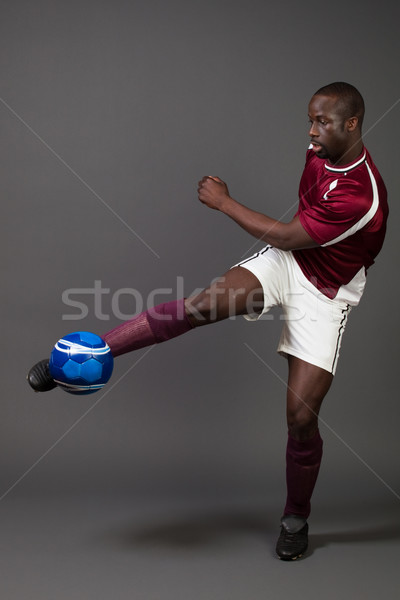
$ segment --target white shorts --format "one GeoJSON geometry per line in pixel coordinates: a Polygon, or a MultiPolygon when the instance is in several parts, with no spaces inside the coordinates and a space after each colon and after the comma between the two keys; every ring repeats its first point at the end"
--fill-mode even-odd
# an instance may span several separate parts
{"type": "Polygon", "coordinates": [[[281,306],[283,313],[280,318],[284,321],[283,329],[277,351],[283,356],[292,355],[335,374],[342,338],[351,306],[343,301],[328,298],[309,282],[302,272],[291,251],[284,251],[268,246],[253,256],[235,265],[245,268],[253,273],[261,283],[264,295],[264,306],[261,314],[244,316],[249,320],[256,320],[275,306],[281,306]]]}

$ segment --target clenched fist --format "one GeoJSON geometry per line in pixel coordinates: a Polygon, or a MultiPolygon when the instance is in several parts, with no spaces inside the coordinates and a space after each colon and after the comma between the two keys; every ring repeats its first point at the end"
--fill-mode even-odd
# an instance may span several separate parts
{"type": "Polygon", "coordinates": [[[222,210],[224,204],[228,200],[230,200],[229,191],[227,186],[219,177],[205,176],[198,182],[198,197],[201,202],[210,208],[217,210],[222,210]]]}

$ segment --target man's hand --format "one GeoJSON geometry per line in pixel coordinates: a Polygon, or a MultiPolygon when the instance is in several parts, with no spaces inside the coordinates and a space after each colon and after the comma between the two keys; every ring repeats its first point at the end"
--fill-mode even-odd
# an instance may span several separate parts
{"type": "Polygon", "coordinates": [[[223,206],[230,199],[228,187],[222,180],[217,177],[205,176],[198,182],[198,197],[201,202],[210,208],[217,210],[223,210],[223,206]]]}

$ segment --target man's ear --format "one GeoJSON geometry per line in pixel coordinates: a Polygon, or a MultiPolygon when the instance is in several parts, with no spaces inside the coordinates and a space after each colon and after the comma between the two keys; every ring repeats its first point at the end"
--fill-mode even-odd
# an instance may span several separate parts
{"type": "Polygon", "coordinates": [[[355,117],[350,117],[347,121],[347,130],[350,132],[352,132],[356,130],[358,125],[358,117],[354,116],[355,117]]]}

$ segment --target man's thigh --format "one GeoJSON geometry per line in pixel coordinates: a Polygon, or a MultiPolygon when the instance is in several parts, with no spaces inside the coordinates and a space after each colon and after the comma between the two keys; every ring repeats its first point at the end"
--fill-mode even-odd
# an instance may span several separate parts
{"type": "Polygon", "coordinates": [[[308,362],[293,356],[289,355],[288,358],[289,369],[287,391],[287,420],[289,431],[294,438],[301,440],[309,439],[315,435],[318,427],[318,417],[322,403],[330,387],[333,380],[333,374],[328,371],[308,362]]]}

